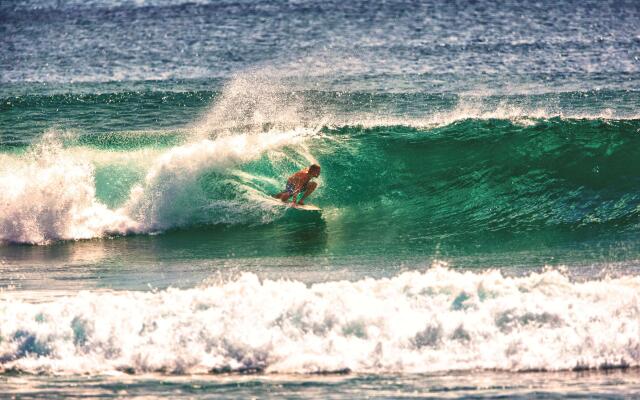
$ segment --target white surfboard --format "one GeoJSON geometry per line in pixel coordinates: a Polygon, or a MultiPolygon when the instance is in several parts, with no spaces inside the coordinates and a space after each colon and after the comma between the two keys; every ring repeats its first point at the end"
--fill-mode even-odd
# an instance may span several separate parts
{"type": "Polygon", "coordinates": [[[269,202],[275,205],[277,205],[283,207],[289,207],[293,209],[301,210],[306,211],[320,211],[322,210],[318,207],[314,205],[310,204],[305,204],[301,205],[297,204],[293,205],[291,201],[283,202],[280,200],[273,198],[269,198],[269,202]]]}
{"type": "Polygon", "coordinates": [[[321,211],[321,209],[315,205],[309,204],[297,205],[299,204],[293,205],[292,203],[288,202],[289,203],[284,203],[283,205],[287,206],[287,205],[292,208],[308,211],[321,211]]]}

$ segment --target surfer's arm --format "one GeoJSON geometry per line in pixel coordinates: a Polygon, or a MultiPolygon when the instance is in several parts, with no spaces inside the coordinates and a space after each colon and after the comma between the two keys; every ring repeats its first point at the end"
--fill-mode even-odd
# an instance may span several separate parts
{"type": "Polygon", "coordinates": [[[300,182],[296,182],[294,189],[294,190],[291,197],[293,198],[292,203],[293,204],[297,204],[297,199],[302,187],[303,186],[298,183],[300,182]]]}

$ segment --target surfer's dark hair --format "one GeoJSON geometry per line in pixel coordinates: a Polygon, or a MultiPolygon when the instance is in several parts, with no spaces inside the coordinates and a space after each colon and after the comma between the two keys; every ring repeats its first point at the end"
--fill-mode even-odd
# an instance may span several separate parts
{"type": "Polygon", "coordinates": [[[316,164],[312,164],[309,168],[309,171],[314,170],[320,170],[320,166],[316,164]]]}

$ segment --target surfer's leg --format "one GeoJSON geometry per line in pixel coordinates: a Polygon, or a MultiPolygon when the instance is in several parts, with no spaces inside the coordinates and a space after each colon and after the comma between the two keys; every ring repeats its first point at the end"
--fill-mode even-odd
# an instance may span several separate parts
{"type": "Polygon", "coordinates": [[[290,195],[290,193],[286,191],[280,193],[277,195],[273,197],[275,197],[279,199],[284,202],[285,202],[289,199],[290,195]]]}
{"type": "Polygon", "coordinates": [[[304,205],[304,200],[316,189],[317,185],[317,183],[315,182],[310,182],[306,185],[307,187],[307,189],[305,191],[303,196],[297,204],[304,205]]]}
{"type": "Polygon", "coordinates": [[[290,195],[289,192],[285,191],[284,191],[272,196],[274,197],[274,198],[282,200],[284,202],[285,202],[289,199],[290,195]]]}

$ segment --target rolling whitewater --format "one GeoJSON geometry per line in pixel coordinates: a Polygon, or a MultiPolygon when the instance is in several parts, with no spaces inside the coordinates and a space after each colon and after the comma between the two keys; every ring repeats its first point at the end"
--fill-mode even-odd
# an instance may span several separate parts
{"type": "Polygon", "coordinates": [[[566,2],[559,4],[422,3],[198,2],[58,2],[30,0],[0,6],[0,17],[7,40],[0,44],[0,392],[31,398],[77,395],[116,398],[131,396],[186,398],[195,396],[237,398],[397,397],[409,393],[425,397],[586,396],[617,398],[640,392],[640,260],[640,63],[640,10],[635,2],[566,2]],[[272,195],[281,191],[289,175],[314,163],[323,167],[316,191],[306,200],[320,210],[304,211],[275,205],[272,195]]]}

